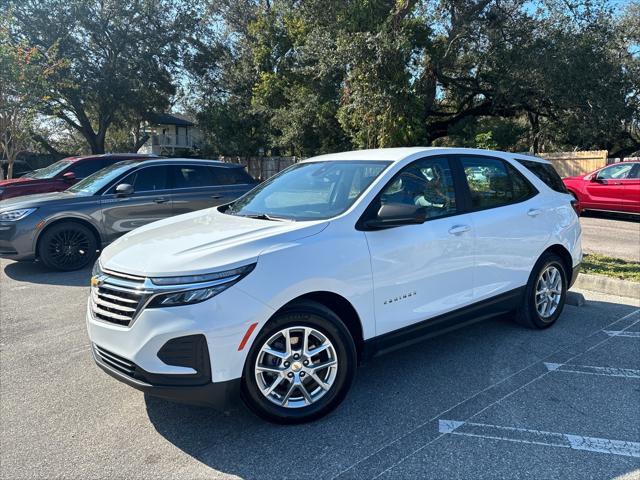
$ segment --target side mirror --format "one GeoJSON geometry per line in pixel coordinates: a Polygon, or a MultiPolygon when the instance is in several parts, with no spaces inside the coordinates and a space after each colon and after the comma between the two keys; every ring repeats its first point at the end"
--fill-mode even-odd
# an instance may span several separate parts
{"type": "Polygon", "coordinates": [[[67,172],[62,175],[63,180],[66,182],[72,182],[76,180],[76,177],[74,172],[67,172]]]}
{"type": "Polygon", "coordinates": [[[116,186],[115,192],[116,196],[123,197],[132,195],[134,193],[134,189],[132,185],[128,184],[120,184],[116,186]]]}
{"type": "Polygon", "coordinates": [[[600,178],[599,179],[597,174],[593,174],[589,180],[593,183],[597,183],[606,184],[606,180],[600,178]]]}
{"type": "Polygon", "coordinates": [[[381,229],[397,227],[407,225],[421,224],[425,222],[427,217],[425,208],[420,206],[397,203],[383,204],[378,212],[377,217],[364,222],[364,226],[371,229],[381,229]]]}

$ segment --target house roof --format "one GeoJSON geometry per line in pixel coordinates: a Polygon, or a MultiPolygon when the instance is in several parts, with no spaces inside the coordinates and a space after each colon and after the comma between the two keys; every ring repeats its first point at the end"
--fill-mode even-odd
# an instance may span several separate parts
{"type": "Polygon", "coordinates": [[[164,113],[162,114],[152,114],[148,115],[148,120],[154,124],[165,125],[190,126],[194,126],[194,123],[186,119],[183,115],[175,114],[170,114],[164,113]]]}

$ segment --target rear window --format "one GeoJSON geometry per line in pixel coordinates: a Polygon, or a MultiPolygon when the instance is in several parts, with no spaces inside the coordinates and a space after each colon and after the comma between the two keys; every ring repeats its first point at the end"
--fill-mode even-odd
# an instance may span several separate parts
{"type": "Polygon", "coordinates": [[[561,178],[554,168],[551,164],[519,159],[516,160],[533,173],[537,177],[553,190],[562,193],[568,193],[566,188],[561,178]]]}

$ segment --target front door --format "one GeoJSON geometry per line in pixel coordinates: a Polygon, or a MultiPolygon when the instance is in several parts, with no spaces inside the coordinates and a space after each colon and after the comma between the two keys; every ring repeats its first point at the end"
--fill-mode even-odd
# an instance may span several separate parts
{"type": "Polygon", "coordinates": [[[107,242],[111,242],[123,234],[146,224],[168,217],[172,215],[172,192],[169,188],[168,182],[169,166],[160,165],[143,167],[124,178],[119,184],[127,183],[133,186],[135,192],[131,195],[123,197],[115,195],[116,184],[104,194],[101,202],[102,206],[102,222],[107,242]]]}
{"type": "Polygon", "coordinates": [[[622,208],[624,201],[624,184],[623,180],[627,178],[633,167],[633,163],[619,163],[604,168],[597,172],[594,176],[591,181],[587,183],[585,188],[588,194],[588,199],[584,206],[598,209],[618,211],[622,208]]]}
{"type": "Polygon", "coordinates": [[[423,206],[427,213],[427,221],[422,224],[365,232],[371,257],[375,303],[376,333],[380,335],[430,318],[467,305],[473,301],[474,233],[470,215],[457,213],[462,210],[457,196],[451,162],[447,157],[431,157],[414,162],[405,168],[385,187],[372,206],[375,211],[383,204],[401,203],[423,206]]]}

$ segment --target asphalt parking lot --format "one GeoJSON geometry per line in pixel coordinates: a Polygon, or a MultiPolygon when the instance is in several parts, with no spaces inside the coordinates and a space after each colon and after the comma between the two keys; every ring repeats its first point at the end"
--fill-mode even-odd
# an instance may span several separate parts
{"type": "Polygon", "coordinates": [[[580,217],[582,228],[582,245],[585,253],[597,253],[611,257],[640,262],[640,219],[632,216],[617,215],[600,212],[587,212],[580,217]]]}
{"type": "Polygon", "coordinates": [[[1,415],[0,474],[2,478],[293,478],[484,478],[579,479],[640,478],[640,300],[584,292],[588,303],[582,307],[568,306],[555,327],[544,331],[526,330],[506,318],[498,318],[379,357],[360,369],[354,386],[344,404],[330,416],[313,424],[285,427],[265,423],[241,408],[226,414],[149,398],[109,377],[92,364],[84,321],[89,270],[72,273],[52,273],[37,265],[0,261],[0,411],[1,415]]]}

